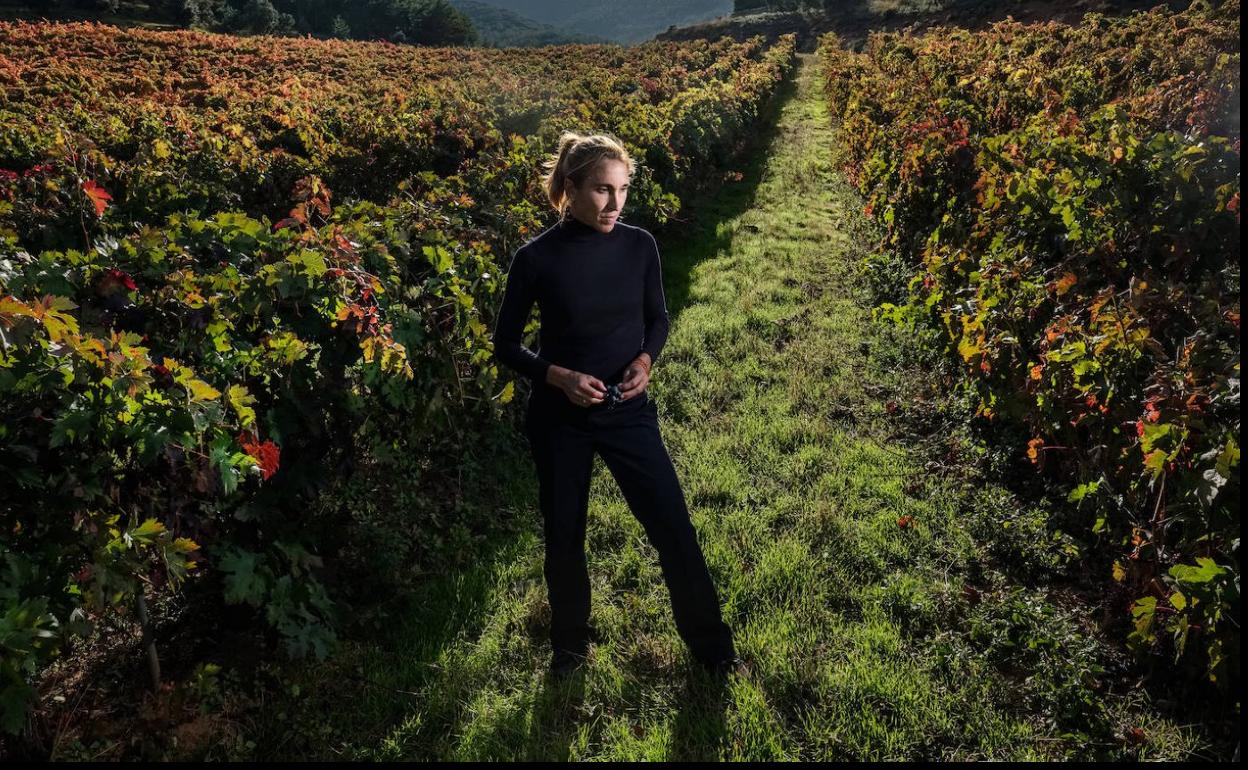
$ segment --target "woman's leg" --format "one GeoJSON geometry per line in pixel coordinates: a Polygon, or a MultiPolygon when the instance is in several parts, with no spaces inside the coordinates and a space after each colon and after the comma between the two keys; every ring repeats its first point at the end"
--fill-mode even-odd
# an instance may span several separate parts
{"type": "Polygon", "coordinates": [[[551,637],[552,650],[557,654],[562,651],[584,654],[587,650],[589,637],[590,589],[585,550],[589,487],[593,463],[593,450],[589,434],[583,429],[545,417],[539,413],[530,415],[526,423],[526,432],[539,477],[539,498],[544,520],[545,557],[544,570],[552,616],[551,637]]]}
{"type": "Polygon", "coordinates": [[[678,631],[696,658],[707,663],[730,658],[735,654],[731,630],[722,619],[718,597],[692,524],[676,472],[659,432],[656,405],[651,401],[626,421],[594,431],[595,445],[617,482],[633,514],[640,522],[658,553],[663,575],[671,597],[674,618],[678,631]]]}

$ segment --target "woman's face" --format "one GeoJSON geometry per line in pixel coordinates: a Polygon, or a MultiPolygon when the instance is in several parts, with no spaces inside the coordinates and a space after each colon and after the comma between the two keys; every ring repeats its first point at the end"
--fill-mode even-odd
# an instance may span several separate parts
{"type": "Polygon", "coordinates": [[[629,185],[628,166],[622,161],[611,159],[602,159],[592,169],[579,190],[567,183],[570,214],[582,222],[604,233],[611,232],[626,201],[629,185]]]}

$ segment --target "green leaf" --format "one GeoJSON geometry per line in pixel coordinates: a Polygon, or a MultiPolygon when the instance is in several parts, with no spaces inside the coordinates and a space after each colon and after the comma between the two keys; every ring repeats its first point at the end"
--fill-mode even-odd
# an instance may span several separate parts
{"type": "Polygon", "coordinates": [[[444,273],[450,271],[453,267],[454,262],[451,254],[440,246],[426,246],[422,247],[422,252],[438,273],[444,273]]]}
{"type": "Polygon", "coordinates": [[[1074,488],[1069,494],[1067,499],[1071,502],[1077,502],[1081,500],[1089,494],[1093,493],[1099,488],[1100,481],[1093,481],[1087,483],[1081,484],[1074,488]]]}
{"type": "Polygon", "coordinates": [[[237,490],[239,478],[238,467],[255,463],[254,459],[244,453],[233,452],[227,440],[222,439],[213,443],[210,452],[210,464],[217,469],[222,483],[222,490],[225,495],[233,494],[237,490]]]}
{"type": "Polygon", "coordinates": [[[1197,566],[1177,564],[1170,568],[1169,574],[1183,584],[1192,585],[1207,583],[1227,572],[1226,568],[1218,565],[1209,557],[1196,557],[1197,566]]]}
{"type": "Polygon", "coordinates": [[[144,545],[151,545],[156,543],[162,534],[166,532],[166,528],[161,522],[154,518],[148,518],[137,527],[131,530],[127,533],[129,538],[144,545]]]}
{"type": "Polygon", "coordinates": [[[310,277],[315,278],[319,277],[328,271],[324,260],[324,256],[319,252],[307,249],[304,249],[299,252],[288,257],[289,261],[302,267],[302,271],[310,277]]]}
{"type": "Polygon", "coordinates": [[[53,423],[49,438],[49,446],[54,449],[67,443],[71,443],[81,438],[89,431],[94,417],[93,413],[85,409],[71,408],[71,410],[63,414],[53,423]]]}
{"type": "Polygon", "coordinates": [[[220,560],[219,569],[225,574],[225,598],[228,604],[247,603],[254,607],[258,607],[265,597],[267,590],[266,570],[260,563],[260,554],[234,548],[220,560]]]}
{"type": "Polygon", "coordinates": [[[1154,450],[1146,456],[1144,464],[1145,468],[1151,471],[1154,478],[1160,474],[1164,468],[1168,455],[1164,450],[1154,450]]]}
{"type": "Polygon", "coordinates": [[[1171,432],[1172,426],[1170,423],[1151,423],[1145,422],[1143,435],[1141,439],[1141,449],[1146,453],[1150,452],[1157,441],[1165,437],[1171,432]]]}
{"type": "Polygon", "coordinates": [[[1136,600],[1133,604],[1131,610],[1134,620],[1135,630],[1128,637],[1139,643],[1151,643],[1155,638],[1152,629],[1156,607],[1156,597],[1148,596],[1136,600]]]}

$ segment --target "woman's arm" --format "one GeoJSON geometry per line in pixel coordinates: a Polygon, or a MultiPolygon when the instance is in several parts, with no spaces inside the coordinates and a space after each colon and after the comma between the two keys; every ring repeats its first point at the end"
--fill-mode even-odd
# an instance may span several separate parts
{"type": "Polygon", "coordinates": [[[536,383],[545,383],[552,363],[539,356],[522,343],[522,334],[532,306],[536,300],[536,289],[533,271],[526,249],[522,246],[516,252],[507,273],[506,289],[492,339],[496,359],[500,362],[536,383]]]}
{"type": "Polygon", "coordinates": [[[656,361],[667,339],[670,325],[666,307],[661,274],[661,263],[656,240],[649,232],[645,232],[650,252],[647,256],[644,295],[644,312],[645,326],[643,354],[648,354],[650,364],[656,361]]]}

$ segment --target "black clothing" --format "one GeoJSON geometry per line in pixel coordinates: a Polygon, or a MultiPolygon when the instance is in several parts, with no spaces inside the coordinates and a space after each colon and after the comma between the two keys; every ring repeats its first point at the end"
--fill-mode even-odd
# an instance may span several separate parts
{"type": "Polygon", "coordinates": [[[659,254],[655,239],[647,230],[617,221],[610,233],[603,233],[570,216],[518,248],[509,267],[507,285],[493,338],[496,360],[531,380],[536,397],[555,395],[570,404],[562,391],[546,384],[547,369],[553,364],[598,377],[606,386],[620,382],[625,368],[644,350],[655,364],[668,335],[669,321],[663,292],[659,254]],[[520,339],[533,302],[537,303],[541,319],[538,351],[529,350],[520,339]]]}
{"type": "Polygon", "coordinates": [[[663,294],[657,245],[650,232],[617,221],[611,233],[603,233],[570,217],[520,247],[514,256],[494,338],[496,359],[534,381],[524,425],[538,474],[545,546],[544,572],[552,614],[550,638],[556,661],[567,661],[584,654],[590,634],[590,586],[584,549],[590,481],[595,451],[601,455],[658,554],[678,631],[697,660],[716,661],[734,656],[731,629],[722,621],[718,597],[694,531],[675,469],[663,443],[657,420],[657,406],[646,390],[611,407],[608,401],[586,407],[570,401],[561,389],[545,383],[547,370],[553,363],[600,378],[607,386],[619,382],[626,367],[644,350],[656,361],[668,335],[669,322],[663,294]],[[540,306],[540,352],[530,351],[520,341],[533,302],[540,306]]]}
{"type": "Polygon", "coordinates": [[[676,471],[663,443],[657,421],[657,406],[646,391],[608,411],[579,408],[579,416],[569,420],[551,415],[540,403],[526,413],[525,430],[538,473],[545,546],[544,571],[551,611],[550,640],[554,653],[584,654],[590,637],[591,589],[585,551],[589,491],[595,451],[601,455],[635,517],[641,522],[648,539],[657,551],[677,630],[695,659],[707,665],[736,656],[731,628],[722,620],[718,597],[688,512],[676,471]]]}

